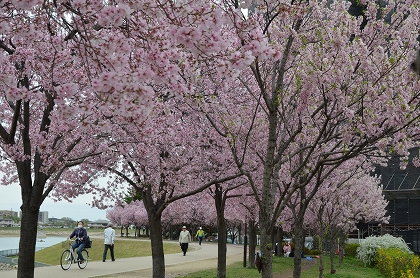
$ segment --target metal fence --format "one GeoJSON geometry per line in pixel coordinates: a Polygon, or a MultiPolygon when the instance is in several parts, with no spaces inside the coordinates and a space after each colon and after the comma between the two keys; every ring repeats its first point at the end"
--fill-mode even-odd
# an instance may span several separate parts
{"type": "MultiPolygon", "coordinates": [[[[15,257],[13,258],[9,256],[17,256],[19,253],[19,249],[9,249],[7,250],[1,250],[0,253],[0,263],[3,263],[13,265],[17,265],[18,263],[18,257],[15,257]]],[[[37,262],[35,262],[35,267],[50,266],[47,264],[37,262]]],[[[36,246],[35,251],[38,251],[43,249],[46,247],[37,247],[36,246]]]]}
{"type": "Polygon", "coordinates": [[[415,229],[417,230],[398,231],[396,236],[401,236],[405,241],[413,252],[418,255],[420,254],[420,229],[415,229]]]}

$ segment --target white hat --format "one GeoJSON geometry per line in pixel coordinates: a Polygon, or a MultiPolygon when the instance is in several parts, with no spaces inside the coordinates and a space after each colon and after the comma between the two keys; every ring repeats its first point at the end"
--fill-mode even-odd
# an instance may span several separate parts
{"type": "Polygon", "coordinates": [[[186,226],[183,226],[182,229],[186,229],[186,226]]]}
{"type": "Polygon", "coordinates": [[[199,229],[202,229],[202,227],[199,227],[199,229]]]}

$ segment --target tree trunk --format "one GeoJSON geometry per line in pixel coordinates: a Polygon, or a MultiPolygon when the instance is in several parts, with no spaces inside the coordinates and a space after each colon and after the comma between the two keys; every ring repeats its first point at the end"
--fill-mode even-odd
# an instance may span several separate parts
{"type": "Polygon", "coordinates": [[[255,258],[257,239],[256,228],[255,221],[251,219],[249,219],[248,223],[249,229],[249,233],[248,231],[249,237],[249,257],[248,262],[249,268],[254,268],[255,266],[255,258]]]}
{"type": "Polygon", "coordinates": [[[152,255],[153,275],[154,278],[161,278],[159,277],[165,278],[165,262],[163,244],[163,240],[161,234],[162,228],[160,215],[156,215],[150,218],[149,221],[150,235],[152,255]]]}
{"type": "Polygon", "coordinates": [[[225,200],[222,189],[221,185],[216,184],[215,197],[215,201],[217,217],[218,229],[218,258],[217,262],[218,274],[218,278],[226,278],[226,257],[227,249],[226,245],[227,241],[227,232],[225,220],[224,216],[225,200]]]}
{"type": "Polygon", "coordinates": [[[270,213],[266,214],[260,214],[260,232],[261,236],[260,245],[261,256],[262,272],[262,278],[272,278],[272,244],[271,240],[272,226],[270,218],[261,217],[262,215],[266,216],[270,216],[272,214],[270,213]]]}
{"type": "Polygon", "coordinates": [[[159,209],[165,204],[164,200],[165,196],[162,196],[162,199],[154,199],[153,196],[152,191],[150,187],[145,187],[141,189],[136,188],[136,190],[142,190],[141,195],[143,196],[143,200],[144,206],[147,212],[149,226],[146,228],[151,229],[151,240],[152,256],[153,278],[165,278],[165,261],[163,247],[163,240],[161,234],[162,225],[161,224],[161,218],[162,214],[159,209]]]}
{"type": "Polygon", "coordinates": [[[39,210],[39,206],[35,207],[23,206],[21,206],[22,213],[20,234],[19,249],[18,269],[17,276],[19,278],[34,278],[34,271],[35,251],[37,231],[38,218],[39,210]]]}
{"type": "Polygon", "coordinates": [[[282,243],[283,241],[283,231],[282,226],[278,226],[277,228],[276,239],[277,246],[275,248],[277,252],[276,251],[276,256],[282,256],[284,255],[282,243]]]}
{"type": "Polygon", "coordinates": [[[336,272],[335,265],[334,267],[335,252],[337,247],[336,240],[335,238],[330,238],[330,265],[331,265],[330,269],[330,273],[333,274],[336,272]]]}
{"type": "Polygon", "coordinates": [[[339,254],[339,267],[341,267],[344,257],[344,249],[346,242],[346,238],[347,238],[346,234],[340,233],[339,240],[339,247],[340,245],[339,254]]]}
{"type": "Polygon", "coordinates": [[[304,239],[305,235],[303,231],[303,217],[297,217],[295,221],[294,233],[295,237],[295,241],[294,260],[294,265],[293,278],[300,278],[301,274],[302,260],[301,255],[303,251],[304,239]]]}
{"type": "Polygon", "coordinates": [[[323,278],[324,265],[323,262],[323,239],[321,237],[317,237],[319,241],[319,249],[320,253],[319,258],[319,278],[323,278]]]}

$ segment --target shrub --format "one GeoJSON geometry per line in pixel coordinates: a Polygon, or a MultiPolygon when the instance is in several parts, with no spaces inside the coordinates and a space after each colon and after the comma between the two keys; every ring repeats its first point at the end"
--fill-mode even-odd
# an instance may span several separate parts
{"type": "Polygon", "coordinates": [[[357,243],[348,243],[350,244],[346,244],[344,248],[345,252],[345,255],[348,256],[356,257],[357,252],[357,248],[361,245],[357,243]]]}
{"type": "Polygon", "coordinates": [[[378,249],[383,248],[394,248],[402,250],[408,252],[410,255],[412,252],[407,245],[403,239],[401,238],[394,237],[388,234],[378,237],[376,236],[371,236],[361,241],[360,247],[357,248],[357,258],[362,261],[365,265],[369,265],[371,266],[375,265],[376,261],[376,254],[378,249]]]}
{"type": "Polygon", "coordinates": [[[418,271],[420,264],[420,258],[417,256],[406,251],[401,250],[396,248],[382,248],[377,251],[377,265],[380,271],[387,276],[392,277],[406,278],[411,278],[417,277],[418,271]]]}
{"type": "Polygon", "coordinates": [[[318,250],[314,249],[313,251],[312,249],[312,255],[320,255],[321,254],[320,250],[318,250]]]}

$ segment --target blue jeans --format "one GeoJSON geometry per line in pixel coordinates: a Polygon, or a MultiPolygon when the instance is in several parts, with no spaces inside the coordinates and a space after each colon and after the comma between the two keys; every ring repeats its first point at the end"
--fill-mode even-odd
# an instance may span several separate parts
{"type": "Polygon", "coordinates": [[[85,247],[85,243],[83,242],[77,242],[76,240],[76,242],[72,244],[72,248],[73,250],[77,248],[78,260],[84,260],[84,259],[81,252],[84,248],[85,247]]]}

